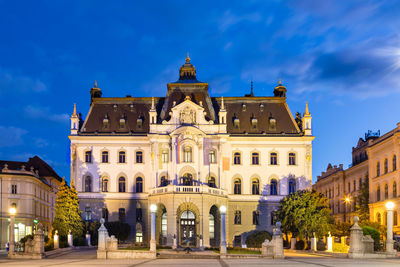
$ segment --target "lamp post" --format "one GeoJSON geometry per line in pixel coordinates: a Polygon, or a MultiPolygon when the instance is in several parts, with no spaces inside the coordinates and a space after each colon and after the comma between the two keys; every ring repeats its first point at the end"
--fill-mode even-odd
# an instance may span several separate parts
{"type": "Polygon", "coordinates": [[[14,247],[15,243],[14,238],[14,229],[15,219],[15,215],[17,211],[15,207],[11,207],[9,210],[10,216],[10,229],[9,246],[9,250],[8,255],[10,255],[14,253],[14,247]]]}
{"type": "Polygon", "coordinates": [[[151,232],[150,247],[150,251],[152,252],[156,252],[156,214],[157,208],[156,204],[152,204],[150,205],[151,217],[151,232]]]}
{"type": "Polygon", "coordinates": [[[393,252],[394,250],[393,231],[393,215],[394,203],[390,201],[385,204],[387,211],[387,229],[386,248],[386,252],[393,252]]]}
{"type": "Polygon", "coordinates": [[[227,210],[226,206],[222,206],[220,207],[221,219],[221,234],[220,251],[220,255],[226,255],[227,251],[226,236],[226,224],[225,220],[226,210],[227,210]]]}
{"type": "Polygon", "coordinates": [[[347,197],[344,199],[345,203],[345,207],[344,218],[344,222],[346,222],[346,216],[348,204],[350,204],[351,200],[351,198],[349,197],[347,197]]]}

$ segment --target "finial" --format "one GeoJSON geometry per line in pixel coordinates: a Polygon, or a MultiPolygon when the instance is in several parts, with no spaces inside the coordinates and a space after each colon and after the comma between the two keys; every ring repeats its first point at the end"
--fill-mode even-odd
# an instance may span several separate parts
{"type": "Polygon", "coordinates": [[[309,116],[310,114],[308,106],[308,102],[306,102],[305,112],[304,116],[305,115],[309,116]]]}
{"type": "Polygon", "coordinates": [[[76,110],[76,103],[74,103],[73,115],[77,115],[76,110]]]}
{"type": "Polygon", "coordinates": [[[253,82],[251,79],[251,91],[250,95],[253,96],[254,96],[253,87],[253,82]]]}
{"type": "Polygon", "coordinates": [[[282,85],[281,79],[279,77],[279,85],[282,85]]]}
{"type": "Polygon", "coordinates": [[[224,99],[222,95],[221,102],[221,110],[224,110],[225,108],[224,103],[224,99]]]}
{"type": "Polygon", "coordinates": [[[95,80],[95,86],[93,87],[97,88],[97,80],[95,80]]]}
{"type": "Polygon", "coordinates": [[[152,101],[151,108],[153,111],[155,108],[154,97],[152,97],[152,101]]]}
{"type": "Polygon", "coordinates": [[[186,60],[186,63],[190,63],[190,60],[189,53],[187,53],[187,56],[185,60],[186,60]]]}

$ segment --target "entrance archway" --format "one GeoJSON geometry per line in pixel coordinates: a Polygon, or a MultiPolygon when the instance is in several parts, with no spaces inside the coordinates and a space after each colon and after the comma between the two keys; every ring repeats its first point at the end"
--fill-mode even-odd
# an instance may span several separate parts
{"type": "Polygon", "coordinates": [[[210,208],[209,217],[209,225],[208,223],[209,231],[209,240],[211,248],[212,247],[218,247],[220,243],[220,213],[218,207],[214,205],[210,208]]]}
{"type": "Polygon", "coordinates": [[[184,247],[197,247],[198,243],[199,227],[199,211],[197,207],[192,203],[183,203],[178,207],[177,214],[177,220],[178,238],[179,246],[184,247]]]}

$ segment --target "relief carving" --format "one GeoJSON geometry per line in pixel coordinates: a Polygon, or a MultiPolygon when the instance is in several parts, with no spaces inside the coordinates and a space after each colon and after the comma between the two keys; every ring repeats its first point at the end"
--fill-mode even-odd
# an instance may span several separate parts
{"type": "Polygon", "coordinates": [[[194,124],[196,123],[195,116],[196,114],[194,110],[190,109],[190,107],[185,107],[180,113],[180,123],[183,124],[194,124]]]}

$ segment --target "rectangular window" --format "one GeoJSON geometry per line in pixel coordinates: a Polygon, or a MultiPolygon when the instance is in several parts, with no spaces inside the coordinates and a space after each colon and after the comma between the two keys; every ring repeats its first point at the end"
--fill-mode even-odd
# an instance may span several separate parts
{"type": "Polygon", "coordinates": [[[13,184],[12,186],[11,184],[11,193],[13,194],[17,194],[17,185],[13,184]]]}
{"type": "Polygon", "coordinates": [[[92,152],[90,151],[86,151],[85,154],[85,162],[87,163],[91,163],[92,161],[92,152]]]}
{"type": "Polygon", "coordinates": [[[126,217],[125,213],[125,209],[124,208],[120,208],[119,211],[119,221],[121,222],[125,222],[126,217]]]}
{"type": "Polygon", "coordinates": [[[125,163],[126,161],[126,153],[122,151],[120,152],[119,153],[119,163],[125,163]]]}
{"type": "Polygon", "coordinates": [[[108,152],[102,152],[102,163],[108,163],[108,152]]]}
{"type": "Polygon", "coordinates": [[[209,153],[209,162],[212,163],[216,163],[216,158],[214,149],[213,151],[212,149],[209,153]]]}
{"type": "Polygon", "coordinates": [[[142,210],[141,208],[137,208],[136,211],[136,222],[142,222],[142,210]]]}
{"type": "Polygon", "coordinates": [[[270,158],[270,165],[277,165],[277,153],[271,153],[270,158]]]}
{"type": "Polygon", "coordinates": [[[139,232],[137,232],[136,235],[136,243],[142,243],[143,241],[143,233],[139,232]]]}
{"type": "Polygon", "coordinates": [[[235,211],[234,224],[239,225],[237,224],[241,224],[241,211],[235,211]]]}
{"type": "Polygon", "coordinates": [[[136,163],[143,163],[143,152],[139,151],[137,152],[136,153],[136,163]]]}
{"type": "Polygon", "coordinates": [[[258,211],[253,211],[253,225],[259,225],[259,215],[258,211]]]}
{"type": "Polygon", "coordinates": [[[162,150],[162,162],[164,163],[168,163],[169,159],[169,155],[168,151],[164,150],[163,152],[162,150]]]}
{"type": "Polygon", "coordinates": [[[289,165],[296,165],[296,158],[295,153],[289,153],[289,165]]]}
{"type": "Polygon", "coordinates": [[[91,217],[92,219],[91,214],[92,212],[90,207],[86,207],[85,210],[85,220],[87,221],[91,221],[91,217]]]}

